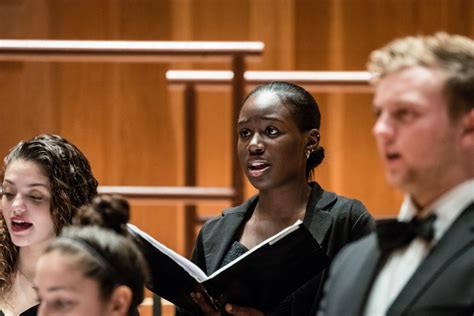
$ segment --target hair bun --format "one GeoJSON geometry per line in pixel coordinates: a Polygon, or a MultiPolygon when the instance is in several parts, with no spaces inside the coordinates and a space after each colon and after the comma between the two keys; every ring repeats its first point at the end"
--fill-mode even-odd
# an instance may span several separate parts
{"type": "Polygon", "coordinates": [[[82,207],[78,211],[73,220],[73,224],[82,226],[91,225],[95,225],[110,229],[122,235],[126,232],[125,226],[128,222],[130,217],[130,209],[129,204],[126,199],[118,195],[101,195],[94,198],[91,205],[82,207]]]}
{"type": "Polygon", "coordinates": [[[114,230],[119,233],[122,233],[125,224],[129,221],[130,213],[130,209],[129,204],[123,197],[116,195],[104,195],[102,196],[98,196],[93,199],[92,206],[101,216],[103,221],[102,226],[114,230]]]}

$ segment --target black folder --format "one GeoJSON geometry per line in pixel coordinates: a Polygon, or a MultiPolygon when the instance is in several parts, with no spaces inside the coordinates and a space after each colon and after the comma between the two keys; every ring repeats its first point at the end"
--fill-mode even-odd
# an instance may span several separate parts
{"type": "Polygon", "coordinates": [[[162,244],[132,224],[128,224],[129,231],[134,235],[144,254],[150,269],[151,279],[147,287],[153,292],[174,304],[189,311],[198,313],[200,309],[190,296],[190,292],[198,292],[208,297],[211,303],[225,314],[224,305],[228,303],[255,308],[263,312],[269,311],[276,307],[282,300],[328,266],[330,260],[306,227],[301,221],[297,222],[259,244],[235,260],[208,276],[195,264],[162,244]]]}

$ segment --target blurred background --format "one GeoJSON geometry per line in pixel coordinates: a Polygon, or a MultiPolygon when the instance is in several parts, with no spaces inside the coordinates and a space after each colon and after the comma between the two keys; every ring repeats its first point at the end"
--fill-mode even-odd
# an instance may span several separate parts
{"type": "MultiPolygon", "coordinates": [[[[266,45],[260,60],[247,62],[248,70],[364,70],[368,54],[396,37],[444,31],[474,37],[474,2],[470,0],[0,0],[0,39],[138,40],[155,41],[262,41],[266,45]]],[[[75,144],[86,154],[101,185],[126,186],[180,186],[184,184],[183,90],[169,87],[164,73],[170,69],[230,69],[229,64],[184,62],[167,63],[132,63],[0,62],[0,154],[2,158],[18,141],[43,133],[61,134],[75,144]]],[[[373,121],[370,93],[313,92],[322,112],[322,143],[328,156],[315,173],[316,180],[326,189],[361,200],[376,217],[397,214],[401,194],[386,184],[371,132],[373,121]]],[[[232,130],[231,87],[220,89],[198,89],[195,121],[197,128],[196,156],[197,186],[226,187],[231,185],[232,130]]],[[[187,255],[183,239],[186,212],[182,203],[132,199],[133,222],[173,249],[187,255]]],[[[198,203],[198,214],[208,216],[220,214],[222,207],[231,206],[230,202],[198,203]]],[[[246,183],[245,195],[250,197],[255,191],[246,183]]]]}

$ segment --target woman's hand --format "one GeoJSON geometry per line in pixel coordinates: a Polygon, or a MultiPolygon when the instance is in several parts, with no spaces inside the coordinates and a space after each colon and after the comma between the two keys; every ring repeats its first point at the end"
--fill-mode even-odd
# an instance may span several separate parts
{"type": "Polygon", "coordinates": [[[248,307],[244,307],[231,304],[226,304],[225,307],[226,312],[232,315],[241,316],[264,316],[264,314],[260,311],[253,308],[248,307]]]}
{"type": "Polygon", "coordinates": [[[203,315],[210,316],[221,316],[221,313],[215,309],[211,302],[204,296],[201,293],[197,292],[193,292],[190,294],[192,298],[200,307],[203,314],[203,315]]]}
{"type": "MultiPolygon", "coordinates": [[[[222,314],[214,308],[210,301],[199,292],[192,292],[191,295],[192,299],[199,305],[202,311],[203,315],[210,316],[221,316],[222,314]]],[[[241,316],[265,316],[262,312],[253,308],[240,306],[231,304],[226,304],[225,307],[226,312],[232,315],[241,316]]]]}

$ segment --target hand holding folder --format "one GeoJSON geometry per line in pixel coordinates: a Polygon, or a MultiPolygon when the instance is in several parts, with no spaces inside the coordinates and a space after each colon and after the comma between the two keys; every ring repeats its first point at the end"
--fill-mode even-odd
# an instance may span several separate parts
{"type": "Polygon", "coordinates": [[[254,247],[240,257],[208,276],[195,264],[162,244],[135,226],[129,223],[128,229],[136,238],[148,262],[151,276],[151,281],[148,287],[151,291],[178,306],[192,312],[198,312],[201,307],[191,298],[190,293],[195,292],[207,297],[217,309],[223,312],[226,303],[255,308],[264,312],[272,309],[287,296],[323,270],[329,265],[329,259],[320,246],[302,222],[298,221],[254,247]]]}

